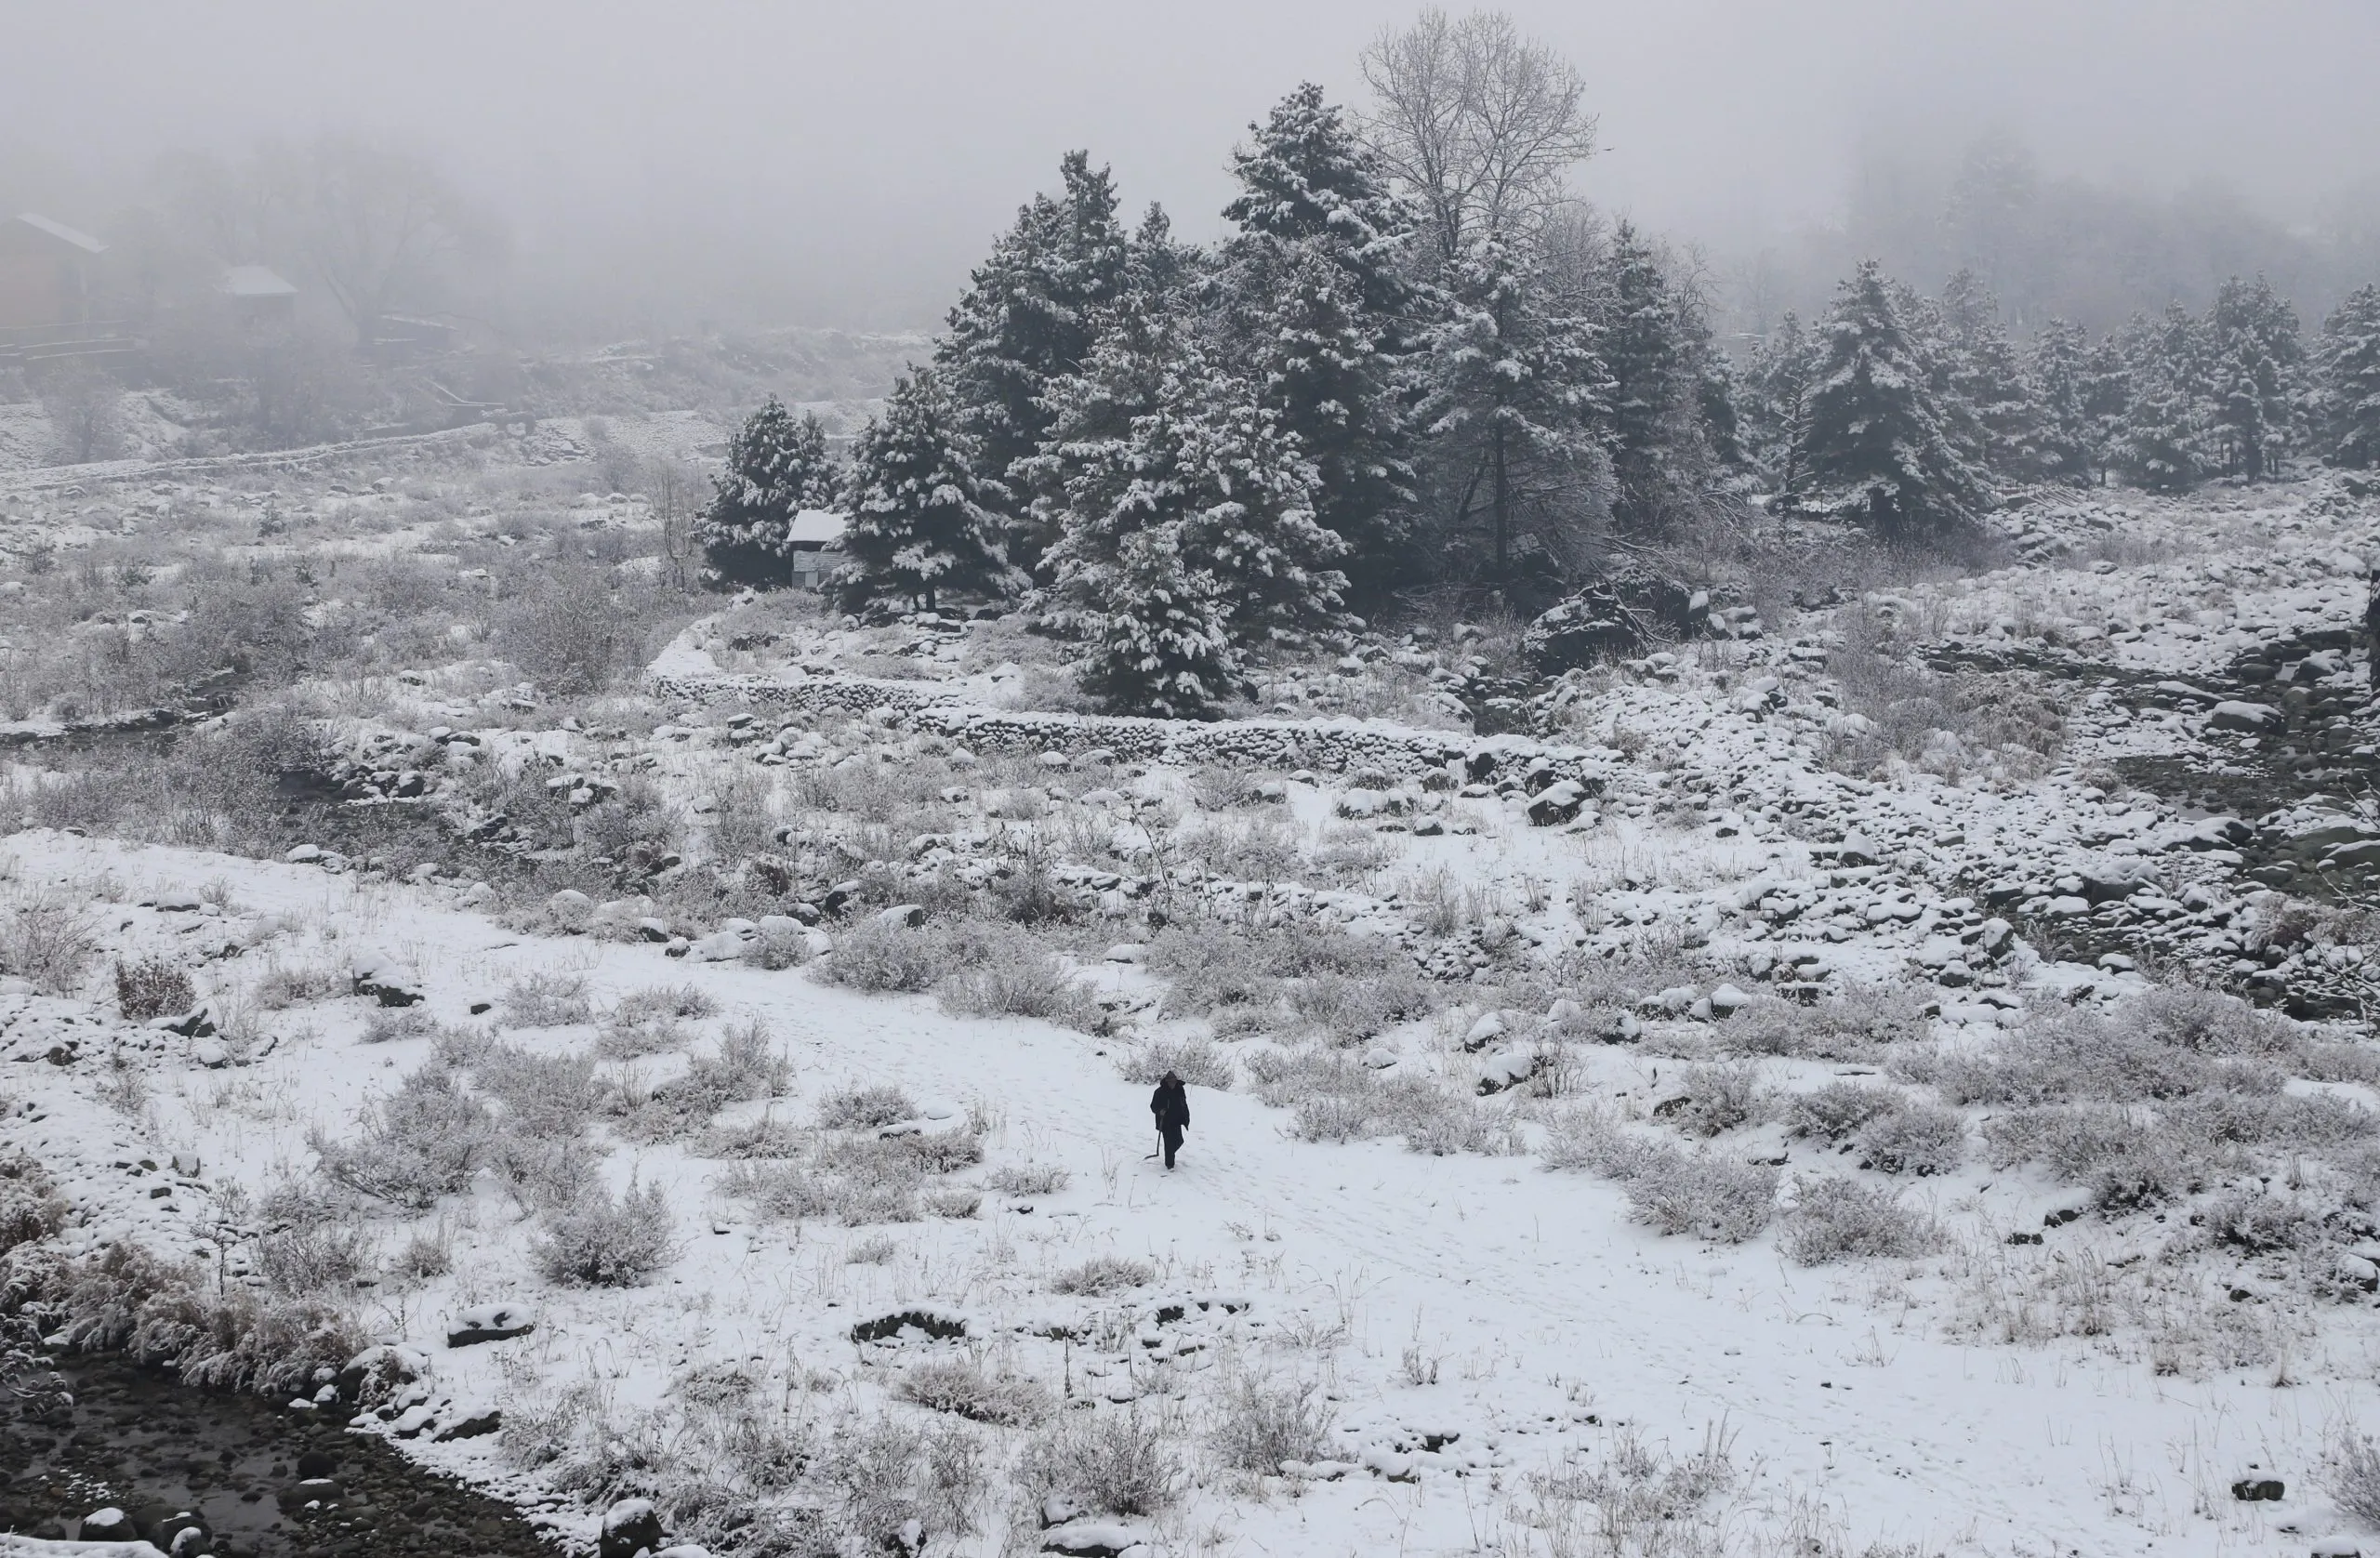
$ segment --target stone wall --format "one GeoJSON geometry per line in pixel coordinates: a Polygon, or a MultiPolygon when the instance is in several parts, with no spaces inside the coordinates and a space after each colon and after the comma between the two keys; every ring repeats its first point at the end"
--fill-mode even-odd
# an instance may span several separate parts
{"type": "Polygon", "coordinates": [[[656,677],[651,685],[656,694],[702,704],[781,711],[860,714],[890,709],[903,728],[940,734],[979,752],[1058,753],[1070,758],[1103,751],[1123,760],[1212,763],[1267,770],[1348,772],[1372,769],[1401,779],[1461,761],[1476,777],[1537,772],[1554,780],[1573,779],[1599,794],[1613,759],[1607,753],[1545,746],[1517,736],[1476,737],[1347,720],[1197,721],[992,709],[966,703],[932,684],[822,677],[786,682],[758,676],[656,677]]]}

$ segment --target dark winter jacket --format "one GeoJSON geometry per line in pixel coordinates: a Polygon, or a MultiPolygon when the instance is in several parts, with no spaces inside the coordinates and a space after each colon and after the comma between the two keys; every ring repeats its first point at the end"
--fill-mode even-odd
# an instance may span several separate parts
{"type": "Polygon", "coordinates": [[[1190,1119],[1185,1089],[1179,1082],[1169,1086],[1160,1084],[1153,1094],[1150,1106],[1159,1133],[1178,1133],[1186,1131],[1190,1119]]]}

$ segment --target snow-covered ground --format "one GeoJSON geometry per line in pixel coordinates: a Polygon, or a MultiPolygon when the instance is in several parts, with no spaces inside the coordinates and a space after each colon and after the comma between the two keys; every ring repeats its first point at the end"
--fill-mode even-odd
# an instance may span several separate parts
{"type": "MultiPolygon", "coordinates": [[[[2380,513],[2320,483],[2194,500],[2043,504],[2016,517],[2023,562],[1983,576],[1885,587],[1548,687],[1538,738],[1603,778],[1599,795],[1510,759],[1407,772],[1229,772],[1115,759],[1095,722],[1036,750],[980,750],[907,720],[774,704],[588,705],[564,722],[423,683],[340,731],[352,805],[414,804],[486,845],[538,843],[479,786],[492,771],[542,775],[585,832],[636,786],[689,821],[678,849],[584,865],[626,885],[591,892],[306,845],[282,862],[27,827],[6,841],[16,915],[74,910],[92,941],[82,979],[0,994],[0,1145],[31,1152],[77,1209],[64,1249],[136,1243],[258,1292],[296,1291],[298,1254],[335,1271],[372,1335],[414,1353],[359,1421],[434,1465],[493,1483],[589,1543],[615,1496],[644,1492],[718,1550],[747,1541],[705,1509],[811,1510],[787,1534],[915,1520],[926,1550],[1194,1552],[2301,1552],[2357,1527],[2326,1489],[2375,1409],[2373,1065],[2364,1017],[2374,825],[2364,670],[2349,657],[2380,513]],[[539,1253],[587,1203],[631,1208],[657,1187],[669,1235],[651,1272],[624,1287],[551,1281],[539,1253]],[[441,1081],[478,1155],[409,1209],[384,1172],[437,1115],[385,1113],[410,1076],[441,1081]],[[212,1033],[126,1021],[104,972],[152,959],[187,970],[212,1033]],[[1148,1508],[1091,1508],[1066,1442],[1155,1458],[1148,1508]],[[1181,1166],[1155,1163],[1144,1076],[1171,1061],[1199,1083],[1181,1166]],[[1900,1138],[1813,1122],[1847,1097],[1904,1124],[1900,1138]],[[503,1305],[534,1329],[450,1347],[503,1305]]],[[[763,665],[724,664],[698,625],[660,668],[841,686],[865,634],[825,621],[763,665]]],[[[1383,643],[1424,688],[1460,682],[1460,644],[1383,643]]],[[[949,661],[952,696],[998,701],[985,655],[949,661]]]]}

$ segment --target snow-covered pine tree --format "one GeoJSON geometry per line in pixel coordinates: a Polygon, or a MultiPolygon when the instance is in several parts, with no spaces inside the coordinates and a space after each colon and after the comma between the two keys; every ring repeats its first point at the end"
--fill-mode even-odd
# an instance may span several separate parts
{"type": "Polygon", "coordinates": [[[834,508],[840,500],[840,475],[829,455],[825,430],[813,413],[796,419],[774,395],[747,417],[730,441],[724,472],[713,478],[713,495],[694,522],[693,538],[704,552],[706,578],[723,587],[783,588],[791,577],[786,540],[793,517],[803,508],[834,508]]]}
{"type": "Polygon", "coordinates": [[[1062,538],[1049,552],[1055,620],[1091,642],[1083,684],[1117,711],[1201,715],[1239,684],[1240,654],[1250,647],[1333,624],[1342,607],[1346,580],[1333,566],[1346,543],[1316,522],[1312,504],[1317,475],[1255,387],[1230,372],[1193,322],[1173,307],[1147,308],[1130,302],[1080,374],[1052,389],[1052,434],[1029,469],[1039,489],[1036,510],[1059,525],[1062,538]]]}
{"type": "Polygon", "coordinates": [[[1370,596],[1414,576],[1422,561],[1410,542],[1415,487],[1411,430],[1399,385],[1399,368],[1414,348],[1416,297],[1400,269],[1414,234],[1414,211],[1392,191],[1376,157],[1316,86],[1308,82],[1286,96],[1233,157],[1240,191],[1223,213],[1238,230],[1221,248],[1212,285],[1236,362],[1320,473],[1316,506],[1321,523],[1345,539],[1358,588],[1370,596]]]}
{"type": "Polygon", "coordinates": [[[1675,297],[1656,248],[1643,240],[1630,222],[1620,222],[1607,244],[1599,349],[1609,379],[1607,429],[1615,481],[1614,519],[1620,529],[1646,533],[1659,528],[1701,483],[1709,463],[1697,404],[1698,383],[1675,297]]]}
{"type": "Polygon", "coordinates": [[[2005,482],[2029,482],[2048,476],[2041,448],[2041,416],[2018,354],[2003,326],[1999,302],[1973,271],[1962,269],[1946,284],[1939,307],[1942,390],[1957,407],[1956,422],[1967,428],[1975,443],[1968,456],[2005,482]]]}
{"type": "Polygon", "coordinates": [[[1078,604],[1070,618],[1090,646],[1078,671],[1078,684],[1110,711],[1174,719],[1211,719],[1245,680],[1225,626],[1224,610],[1214,577],[1194,569],[1182,555],[1183,534],[1178,526],[1161,524],[1121,532],[1112,556],[1098,562],[1070,561],[1064,589],[1078,604]]]}
{"type": "Polygon", "coordinates": [[[1420,416],[1431,438],[1446,486],[1449,529],[1459,537],[1486,515],[1491,576],[1509,577],[1523,551],[1543,554],[1559,565],[1586,528],[1607,513],[1609,458],[1596,429],[1607,418],[1610,378],[1597,352],[1594,327],[1586,318],[1554,311],[1528,250],[1491,236],[1469,245],[1451,268],[1444,318],[1431,332],[1420,416]]]}
{"type": "Polygon", "coordinates": [[[2187,309],[2175,302],[2157,321],[2137,315],[2123,332],[2123,352],[2128,388],[2125,409],[2114,430],[2109,448],[2109,466],[2135,484],[2157,491],[2185,490],[2218,469],[2219,454],[2213,438],[2215,411],[2208,384],[2202,332],[2187,309]]]}
{"type": "Polygon", "coordinates": [[[2255,481],[2273,473],[2297,429],[2305,351],[2294,307],[2277,295],[2261,274],[2250,284],[2234,275],[2221,285],[2202,328],[2214,410],[2215,430],[2226,471],[2255,481]]]}
{"type": "MultiPolygon", "coordinates": [[[[2127,333],[2117,332],[2104,336],[2091,346],[2085,361],[2082,401],[2089,442],[2090,468],[2094,480],[2104,482],[2115,463],[2116,446],[2130,406],[2133,390],[2127,333]]],[[[2147,324],[2136,317],[2134,324],[2145,330],[2147,324]]]]}
{"type": "Polygon", "coordinates": [[[2096,436],[2088,404],[2088,337],[2079,324],[2054,317],[2037,333],[2027,375],[2031,397],[2039,412],[2034,461],[2036,479],[2075,485],[2088,485],[2095,467],[2096,436]]]}
{"type": "MultiPolygon", "coordinates": [[[[1011,466],[1038,450],[1050,421],[1041,400],[1052,382],[1078,370],[1128,283],[1130,242],[1117,219],[1117,197],[1107,169],[1091,169],[1085,152],[1070,152],[1062,159],[1062,191],[1034,197],[971,277],[969,288],[948,316],[948,331],[936,349],[936,365],[955,403],[959,428],[974,441],[977,478],[1015,491],[1011,466]]],[[[1001,511],[1013,561],[1030,567],[1051,538],[1013,506],[1001,511]]]]}
{"type": "Polygon", "coordinates": [[[1820,360],[1806,394],[1791,497],[1805,510],[1843,515],[1884,535],[1903,536],[1942,531],[1974,520],[1991,499],[1987,481],[1950,442],[1930,382],[1928,365],[1909,335],[1877,261],[1868,260],[1842,285],[1823,331],[1820,360]]]}
{"type": "Polygon", "coordinates": [[[2366,284],[2349,295],[2324,323],[2319,345],[2317,406],[2321,456],[2334,467],[2366,469],[2380,467],[2380,286],[2366,284]]]}
{"type": "Polygon", "coordinates": [[[880,417],[872,419],[859,440],[852,483],[852,515],[843,540],[850,560],[836,581],[849,606],[889,595],[902,595],[930,610],[938,608],[943,590],[973,589],[998,594],[1022,584],[1001,549],[996,504],[1006,501],[1005,491],[976,474],[976,453],[972,437],[959,427],[956,408],[934,371],[920,367],[897,382],[880,417]]]}
{"type": "Polygon", "coordinates": [[[1817,346],[1795,312],[1788,310],[1754,350],[1747,375],[1744,424],[1748,449],[1755,467],[1780,491],[1792,491],[1798,472],[1793,461],[1799,448],[1807,391],[1817,368],[1817,346]]]}

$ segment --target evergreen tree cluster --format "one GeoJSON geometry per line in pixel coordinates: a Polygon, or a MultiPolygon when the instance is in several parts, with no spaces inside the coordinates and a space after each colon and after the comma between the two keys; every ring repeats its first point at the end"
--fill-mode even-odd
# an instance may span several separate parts
{"type": "Polygon", "coordinates": [[[1970,520],[2004,490],[2026,484],[2118,481],[2157,491],[2180,491],[2212,478],[2267,479],[2297,454],[2346,468],[2380,465],[2380,288],[2366,286],[2346,299],[2309,347],[2292,306],[2263,279],[2226,282],[2203,317],[2175,304],[2158,317],[2141,315],[2096,343],[2075,323],[2053,319],[2022,349],[2008,337],[1997,302],[1969,271],[1956,273],[1936,299],[1890,282],[1871,261],[1844,284],[1826,320],[1814,330],[1790,313],[1751,356],[1739,399],[1744,440],[1753,464],[1792,508],[1846,515],[1884,532],[1933,531],[1970,520]]]}
{"type": "MultiPolygon", "coordinates": [[[[1310,84],[1284,98],[1235,153],[1229,236],[1209,249],[1178,243],[1160,210],[1128,227],[1109,174],[1078,152],[1062,160],[1058,191],[1030,200],[972,275],[928,365],[904,380],[859,442],[837,494],[851,518],[841,590],[851,610],[879,601],[935,608],[951,593],[1025,599],[1084,645],[1084,683],[1113,707],[1210,714],[1243,685],[1250,654],[1338,631],[1402,588],[1452,582],[1552,589],[1606,529],[1656,533],[1726,495],[1741,474],[1731,376],[1687,268],[1634,230],[1514,218],[1440,234],[1345,112],[1310,84]]],[[[822,494],[823,442],[772,403],[738,436],[702,532],[715,574],[733,582],[769,583],[790,514],[822,494]]]]}
{"type": "MultiPolygon", "coordinates": [[[[1717,345],[1696,265],[1624,221],[1610,226],[1559,194],[1556,165],[1477,159],[1488,198],[1460,178],[1429,189],[1431,119],[1357,123],[1310,83],[1280,100],[1235,153],[1227,236],[1210,247],[1181,243],[1159,208],[1129,225],[1108,170],[1072,152],[972,271],[929,362],[904,377],[839,470],[817,422],[769,402],[739,431],[699,531],[714,578],[739,585],[785,582],[789,523],[800,508],[836,507],[847,515],[844,606],[942,609],[955,597],[1024,603],[1079,644],[1082,682],[1110,708],[1211,716],[1247,684],[1251,655],[1338,634],[1407,589],[1453,584],[1544,597],[1564,586],[1607,539],[1670,535],[1765,487],[1793,510],[1837,515],[1891,536],[1923,537],[1968,524],[2013,486],[2118,480],[2171,490],[2220,475],[2261,480],[2298,455],[2355,466],[2380,463],[2380,288],[2355,293],[2308,344],[2289,304],[2262,281],[2227,283],[2203,318],[2177,307],[2097,339],[2060,320],[2018,341],[1985,284],[1964,271],[1928,298],[1863,264],[1819,322],[1787,317],[1739,364],[1717,345]]],[[[1572,83],[1551,100],[1573,158],[1592,139],[1572,83]]],[[[1427,108],[1425,57],[1380,66],[1427,108]]]]}

